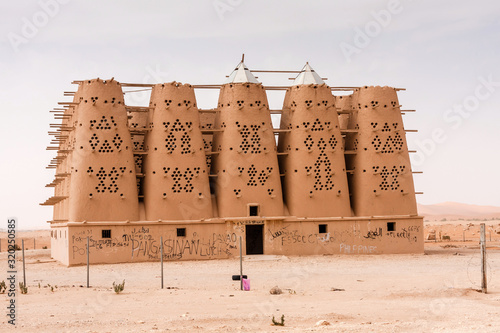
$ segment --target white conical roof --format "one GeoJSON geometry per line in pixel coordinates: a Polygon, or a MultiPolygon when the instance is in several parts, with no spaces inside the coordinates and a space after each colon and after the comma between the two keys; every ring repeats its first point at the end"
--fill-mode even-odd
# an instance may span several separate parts
{"type": "Polygon", "coordinates": [[[229,77],[224,83],[224,84],[231,83],[248,83],[246,82],[255,83],[259,83],[253,74],[251,73],[243,62],[240,62],[239,64],[229,77]]]}
{"type": "Polygon", "coordinates": [[[321,78],[311,67],[307,62],[306,64],[303,68],[300,73],[296,78],[293,83],[293,85],[315,84],[323,84],[325,83],[321,78]]]}

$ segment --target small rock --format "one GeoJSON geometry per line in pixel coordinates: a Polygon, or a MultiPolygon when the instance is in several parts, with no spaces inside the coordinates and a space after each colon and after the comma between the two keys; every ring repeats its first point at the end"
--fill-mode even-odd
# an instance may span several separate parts
{"type": "Polygon", "coordinates": [[[272,289],[271,287],[270,294],[275,295],[277,295],[282,294],[282,290],[277,286],[274,286],[272,289]]]}
{"type": "Polygon", "coordinates": [[[135,323],[139,324],[143,324],[146,322],[142,320],[140,320],[135,323]]]}
{"type": "Polygon", "coordinates": [[[335,288],[331,288],[331,291],[345,291],[345,289],[335,288]]]}
{"type": "Polygon", "coordinates": [[[319,321],[314,325],[317,326],[327,326],[331,324],[327,321],[325,320],[321,320],[319,321]]]}

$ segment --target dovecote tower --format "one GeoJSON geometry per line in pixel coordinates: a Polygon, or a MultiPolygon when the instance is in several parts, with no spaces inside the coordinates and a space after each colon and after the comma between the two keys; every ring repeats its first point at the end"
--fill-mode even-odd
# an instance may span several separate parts
{"type": "Polygon", "coordinates": [[[138,202],[135,170],[132,144],[127,124],[127,114],[124,103],[122,90],[120,84],[112,79],[108,81],[95,79],[81,82],[79,90],[79,101],[74,133],[74,147],[71,163],[71,178],[69,202],[69,220],[77,222],[82,221],[115,221],[138,220],[138,202]]]}
{"type": "MultiPolygon", "coordinates": [[[[350,95],[341,95],[335,97],[336,109],[339,115],[338,120],[339,118],[339,126],[342,131],[348,129],[349,119],[350,119],[350,115],[353,109],[352,102],[352,94],[350,95]]],[[[345,136],[343,136],[342,141],[342,145],[345,150],[345,136]]]]}
{"type": "Polygon", "coordinates": [[[221,87],[218,105],[219,112],[216,119],[216,129],[221,130],[214,133],[213,150],[216,154],[212,155],[212,169],[217,178],[215,191],[217,198],[219,217],[256,216],[284,216],[281,186],[275,138],[266,94],[264,88],[242,62],[241,62],[221,87]]]}
{"type": "Polygon", "coordinates": [[[144,182],[143,165],[144,156],[148,153],[145,150],[144,144],[145,136],[148,131],[149,112],[150,108],[149,107],[131,106],[127,106],[128,118],[128,123],[134,154],[135,169],[137,178],[136,181],[139,200],[139,216],[140,220],[146,220],[144,205],[143,180],[144,182]]]}
{"type": "Polygon", "coordinates": [[[143,187],[146,216],[147,220],[183,220],[204,219],[213,217],[209,181],[209,171],[207,167],[203,141],[194,91],[191,85],[173,82],[165,84],[158,84],[153,87],[151,96],[149,122],[150,131],[146,135],[145,142],[148,153],[144,158],[143,172],[145,177],[143,187]]]}
{"type": "Polygon", "coordinates": [[[284,174],[283,188],[285,201],[290,215],[300,217],[349,217],[351,213],[344,156],[344,151],[337,112],[335,106],[335,101],[330,88],[307,63],[286,93],[281,122],[281,130],[279,143],[280,151],[286,153],[280,160],[281,169],[284,174]]]}
{"type": "Polygon", "coordinates": [[[349,118],[353,108],[352,105],[352,95],[342,95],[340,96],[336,96],[335,101],[336,105],[336,109],[339,115],[339,124],[341,131],[342,129],[346,129],[348,128],[349,118]]]}
{"type": "Polygon", "coordinates": [[[213,132],[216,115],[217,110],[204,110],[200,112],[200,126],[202,133],[204,148],[206,156],[207,165],[207,169],[210,170],[211,168],[211,156],[212,154],[213,132]]]}
{"type": "Polygon", "coordinates": [[[136,168],[136,172],[138,175],[142,175],[142,170],[143,158],[145,153],[144,144],[144,138],[147,131],[149,116],[149,108],[143,107],[127,107],[128,113],[128,124],[133,146],[134,154],[134,159],[136,168]]]}
{"type": "Polygon", "coordinates": [[[352,102],[355,109],[350,116],[349,129],[355,130],[355,133],[349,133],[346,140],[346,149],[355,150],[356,154],[348,156],[348,168],[354,170],[350,180],[350,190],[352,194],[352,205],[356,216],[405,215],[416,215],[417,211],[412,173],[404,128],[396,90],[390,87],[366,86],[355,90],[352,98],[352,102]]]}

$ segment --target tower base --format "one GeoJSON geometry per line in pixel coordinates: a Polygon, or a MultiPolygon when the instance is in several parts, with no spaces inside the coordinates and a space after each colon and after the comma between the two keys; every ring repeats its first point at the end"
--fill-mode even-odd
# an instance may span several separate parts
{"type": "Polygon", "coordinates": [[[131,222],[53,223],[51,227],[51,248],[53,258],[68,266],[87,264],[87,236],[89,243],[91,264],[140,262],[149,261],[159,261],[161,257],[161,238],[163,242],[163,256],[165,261],[223,259],[239,256],[239,237],[242,237],[243,255],[250,254],[281,255],[386,254],[424,253],[423,216],[381,216],[375,217],[330,218],[310,218],[280,217],[264,218],[256,217],[228,219],[212,219],[200,221],[147,221],[131,222]]]}

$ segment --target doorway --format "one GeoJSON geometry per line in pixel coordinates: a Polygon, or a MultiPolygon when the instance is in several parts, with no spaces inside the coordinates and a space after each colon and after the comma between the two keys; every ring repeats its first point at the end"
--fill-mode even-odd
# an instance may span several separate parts
{"type": "Polygon", "coordinates": [[[263,254],[263,229],[264,225],[246,225],[245,231],[246,239],[246,254],[248,255],[263,254]]]}

